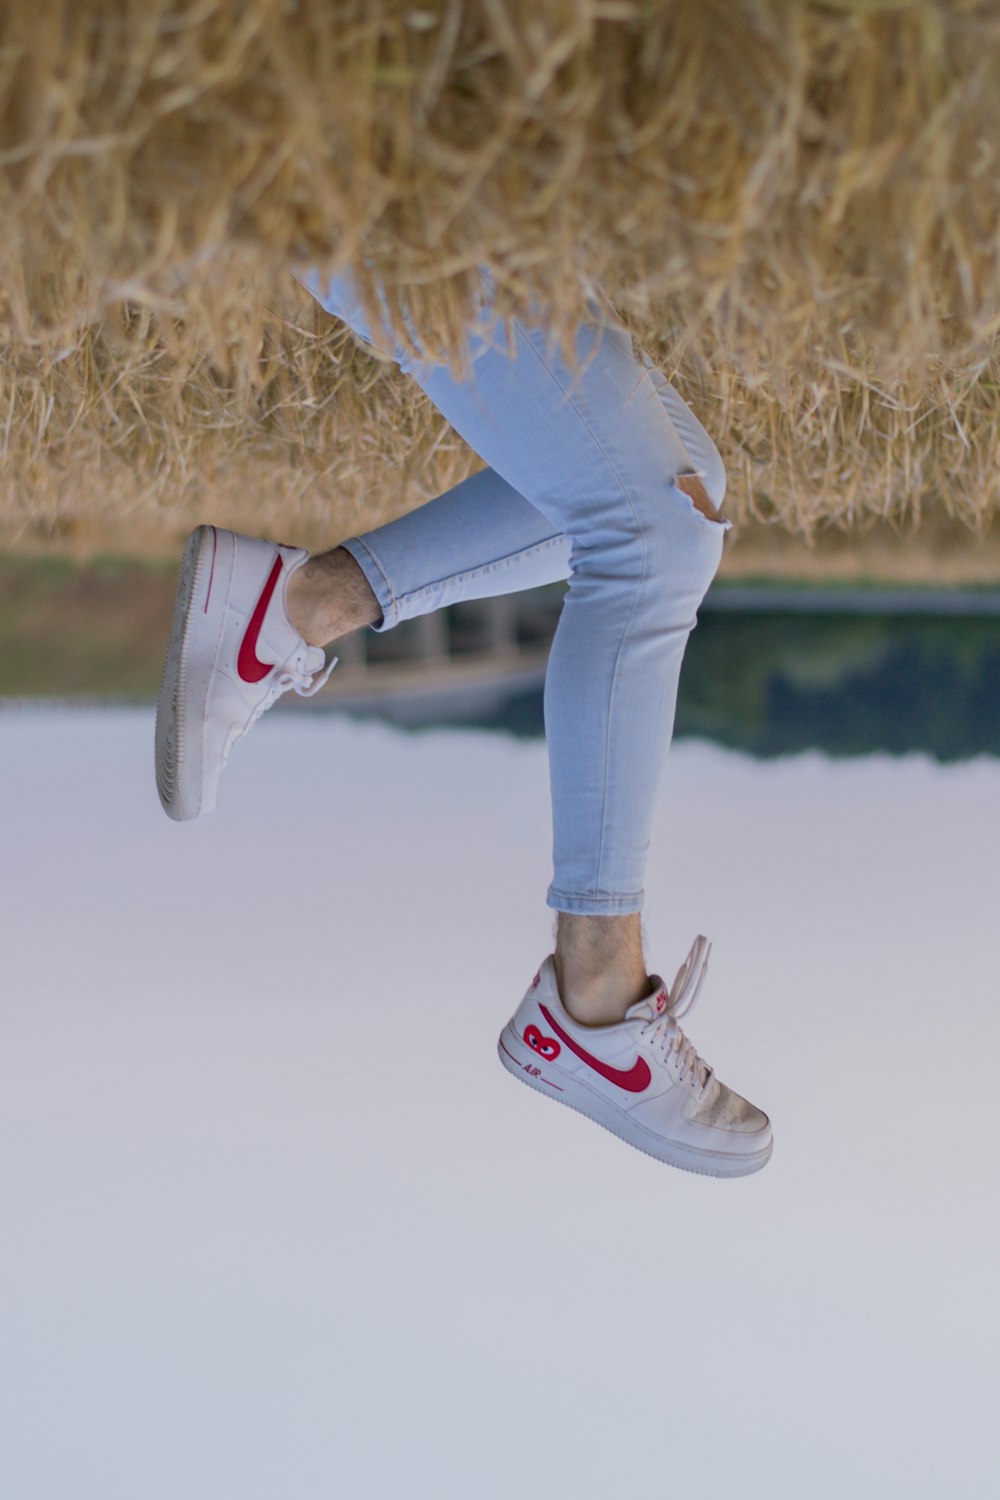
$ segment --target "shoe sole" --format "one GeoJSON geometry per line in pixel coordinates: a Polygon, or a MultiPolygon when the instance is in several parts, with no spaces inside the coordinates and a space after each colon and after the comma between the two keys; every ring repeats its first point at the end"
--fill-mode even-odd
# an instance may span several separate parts
{"type": "Polygon", "coordinates": [[[155,766],[157,790],[165,813],[176,821],[192,820],[215,806],[215,788],[204,785],[202,735],[207,698],[218,641],[214,642],[212,668],[207,672],[191,673],[191,646],[197,623],[195,600],[207,611],[207,596],[217,563],[220,539],[214,526],[199,526],[188,539],[180,566],[173,618],[157,705],[155,740],[155,766]]]}
{"type": "Polygon", "coordinates": [[[579,1078],[558,1071],[525,1045],[509,1022],[501,1034],[498,1043],[498,1055],[502,1064],[513,1077],[558,1103],[564,1104],[589,1118],[631,1146],[661,1162],[692,1173],[722,1178],[742,1177],[761,1170],[772,1155],[773,1141],[757,1152],[737,1155],[707,1151],[662,1138],[636,1122],[579,1078]]]}

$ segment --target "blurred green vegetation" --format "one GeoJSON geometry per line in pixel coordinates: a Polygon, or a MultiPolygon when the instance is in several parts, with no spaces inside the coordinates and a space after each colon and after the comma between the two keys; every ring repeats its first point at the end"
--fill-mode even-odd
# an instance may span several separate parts
{"type": "Polygon", "coordinates": [[[1000,619],[977,617],[728,614],[705,612],[690,640],[678,705],[677,734],[701,736],[764,757],[816,748],[837,756],[921,750],[944,762],[1000,751],[1000,619]]]}
{"type": "MultiPolygon", "coordinates": [[[[714,612],[705,608],[688,644],[677,709],[675,737],[701,737],[764,758],[814,749],[836,756],[922,751],[942,762],[1000,753],[1000,619],[979,617],[714,612]]],[[[497,712],[478,721],[482,727],[502,728],[522,738],[543,734],[542,692],[512,694],[497,712]]]]}
{"type": "MultiPolygon", "coordinates": [[[[702,737],[764,758],[814,748],[835,756],[922,751],[944,762],[1000,752],[1000,617],[885,614],[742,612],[704,608],[689,643],[678,703],[676,735],[702,737]]],[[[81,566],[62,559],[0,558],[0,696],[93,698],[152,702],[156,696],[173,602],[177,566],[104,558],[81,566]]],[[[541,690],[513,692],[479,717],[460,720],[527,738],[543,734],[541,690]]],[[[522,627],[532,619],[539,641],[555,625],[562,587],[521,596],[522,627]]],[[[451,628],[459,636],[460,606],[451,628]]],[[[428,712],[427,725],[453,721],[436,719],[428,712]]]]}
{"type": "Polygon", "coordinates": [[[79,565],[67,559],[0,557],[0,696],[113,698],[119,700],[150,700],[157,694],[176,587],[176,563],[158,564],[104,557],[79,565]]]}

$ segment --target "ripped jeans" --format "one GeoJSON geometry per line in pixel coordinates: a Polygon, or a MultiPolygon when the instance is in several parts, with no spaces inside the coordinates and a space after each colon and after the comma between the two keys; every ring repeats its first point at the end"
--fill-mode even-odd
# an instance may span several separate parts
{"type": "MultiPolygon", "coordinates": [[[[517,325],[513,357],[490,312],[492,284],[484,272],[481,313],[469,332],[470,378],[459,382],[446,367],[416,361],[399,348],[389,351],[488,467],[403,518],[342,543],[362,569],[382,609],[381,630],[453,603],[570,579],[547,668],[544,703],[553,821],[553,875],[546,902],[557,911],[616,916],[640,911],[656,788],[671,740],[679,676],[687,639],[720,561],[727,521],[708,519],[674,481],[685,474],[698,474],[717,508],[725,496],[725,470],[712,439],[660,371],[635,360],[628,332],[615,322],[581,325],[576,337],[579,371],[573,374],[550,346],[544,327],[517,325]]],[[[367,325],[348,275],[332,279],[308,271],[299,278],[325,308],[370,342],[385,343],[367,325]]]]}

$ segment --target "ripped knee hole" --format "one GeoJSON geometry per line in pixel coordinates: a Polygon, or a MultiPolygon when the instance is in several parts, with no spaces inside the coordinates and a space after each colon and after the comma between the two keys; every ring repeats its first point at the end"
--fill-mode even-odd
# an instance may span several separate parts
{"type": "Polygon", "coordinates": [[[722,515],[709,496],[700,477],[693,474],[684,474],[676,478],[675,483],[680,490],[689,497],[697,510],[708,519],[722,524],[722,515]]]}

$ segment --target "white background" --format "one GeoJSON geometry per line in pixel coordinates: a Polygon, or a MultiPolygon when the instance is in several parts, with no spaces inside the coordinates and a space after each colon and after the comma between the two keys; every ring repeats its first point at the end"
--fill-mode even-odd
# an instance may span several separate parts
{"type": "Polygon", "coordinates": [[[322,1500],[335,1496],[473,1500],[551,1496],[984,1497],[996,1494],[997,1294],[997,841],[1000,763],[940,768],[921,758],[830,763],[815,755],[762,764],[700,744],[674,746],[648,880],[647,959],[669,981],[698,931],[714,939],[711,971],[686,1029],[718,1074],[773,1116],[776,1146],[770,1166],[747,1180],[713,1181],[663,1167],[513,1081],[495,1060],[496,1037],[552,943],[545,748],[474,733],[406,734],[321,716],[268,719],[234,755],[216,812],[196,825],[171,825],[154,797],[151,712],[9,711],[0,716],[4,932],[0,1035],[0,1493],[12,1500],[322,1500]]]}

